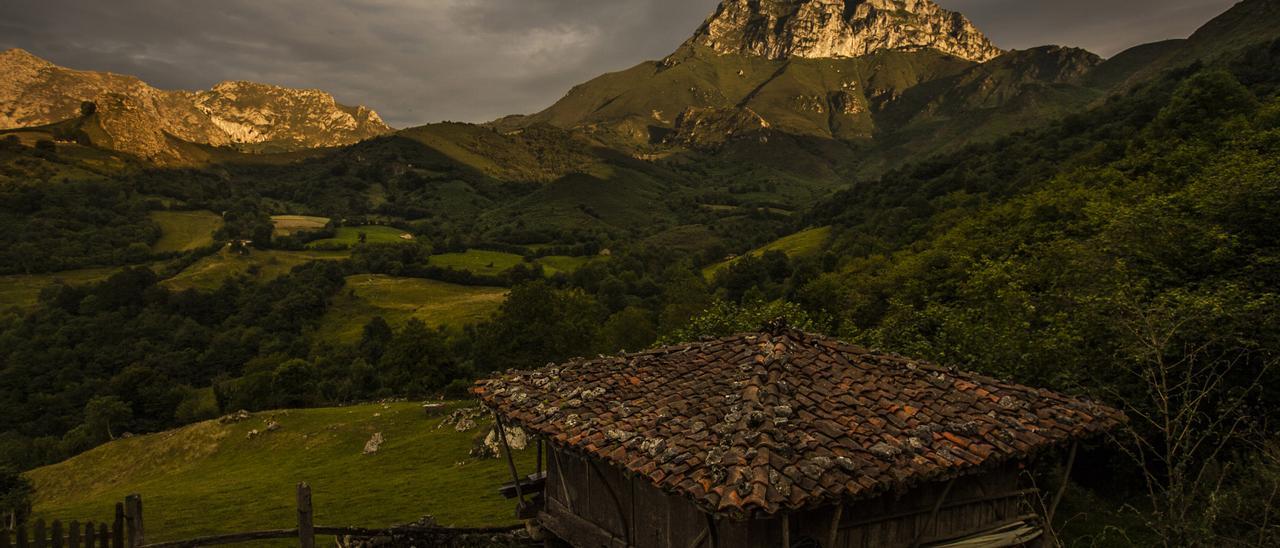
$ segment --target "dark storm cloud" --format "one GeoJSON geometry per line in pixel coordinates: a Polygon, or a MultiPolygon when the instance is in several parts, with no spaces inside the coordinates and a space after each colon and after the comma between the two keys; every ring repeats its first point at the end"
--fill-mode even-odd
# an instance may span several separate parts
{"type": "MultiPolygon", "coordinates": [[[[618,70],[671,53],[714,9],[716,0],[73,0],[6,0],[0,27],[0,48],[20,47],[65,66],[138,75],[159,88],[206,88],[221,80],[239,79],[328,90],[345,103],[370,105],[397,128],[446,119],[482,122],[504,114],[538,111],[563,95],[573,85],[605,72],[618,70]]],[[[1002,48],[1021,48],[1050,43],[1077,45],[1108,56],[1130,45],[1185,35],[1233,2],[1224,0],[938,0],[943,6],[964,12],[1002,48]]]]}
{"type": "Polygon", "coordinates": [[[1210,19],[1230,8],[1238,0],[936,0],[939,5],[963,13],[981,29],[1000,47],[1007,49],[1021,49],[1048,44],[1078,46],[1107,57],[1135,45],[1173,38],[1185,38],[1210,19]]]}

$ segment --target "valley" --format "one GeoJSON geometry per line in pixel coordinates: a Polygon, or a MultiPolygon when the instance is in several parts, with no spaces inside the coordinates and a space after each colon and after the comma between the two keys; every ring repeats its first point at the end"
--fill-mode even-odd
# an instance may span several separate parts
{"type": "MultiPolygon", "coordinates": [[[[503,461],[468,457],[476,432],[440,428],[417,401],[446,401],[448,410],[476,405],[476,381],[515,371],[788,325],[865,348],[1113,406],[1129,418],[1114,434],[1080,439],[1075,469],[1022,475],[1044,493],[1068,492],[1064,509],[1043,524],[1067,545],[1271,545],[1280,540],[1278,509],[1258,503],[1280,488],[1275,387],[1280,385],[1280,209],[1280,1],[1244,0],[1185,38],[1137,46],[1107,58],[1067,45],[1001,50],[968,19],[925,0],[727,0],[670,55],[586,80],[543,110],[480,123],[443,122],[393,130],[372,109],[341,105],[330,93],[232,80],[201,91],[165,91],[133,77],[61,67],[20,49],[0,53],[0,64],[18,76],[0,86],[0,338],[0,483],[30,481],[32,508],[0,507],[43,519],[103,519],[126,493],[142,493],[156,540],[290,525],[294,483],[313,485],[319,522],[387,528],[430,514],[447,526],[511,525],[512,505],[494,492],[510,476],[503,461]],[[373,456],[359,450],[376,431],[388,440],[373,456]],[[244,409],[251,418],[225,425],[217,419],[244,409]],[[250,437],[273,419],[281,428],[250,437]]],[[[908,471],[917,454],[865,451],[860,457],[908,471]]],[[[913,404],[881,413],[888,424],[918,419],[913,404]]],[[[601,421],[637,413],[622,401],[601,421]]],[[[946,424],[947,433],[970,435],[977,426],[946,424]]],[[[597,434],[626,441],[631,434],[606,427],[597,434]]]]}

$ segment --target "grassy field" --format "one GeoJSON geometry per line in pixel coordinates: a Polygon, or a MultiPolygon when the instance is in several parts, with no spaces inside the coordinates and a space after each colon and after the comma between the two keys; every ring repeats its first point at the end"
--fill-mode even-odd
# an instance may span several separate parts
{"type": "Polygon", "coordinates": [[[41,290],[60,281],[72,285],[78,285],[98,282],[104,280],[117,271],[119,267],[107,267],[60,272],[49,274],[23,275],[12,275],[0,276],[0,309],[6,309],[12,307],[23,309],[31,308],[36,305],[41,290]]]}
{"type": "MultiPolygon", "coordinates": [[[[513,524],[514,504],[501,498],[495,489],[510,478],[503,459],[475,460],[467,455],[478,429],[460,434],[450,427],[436,428],[442,419],[426,417],[419,403],[394,403],[335,408],[265,412],[237,424],[224,425],[210,421],[167,432],[115,441],[69,460],[28,473],[37,488],[35,515],[48,519],[108,520],[116,503],[132,492],[143,495],[148,540],[167,541],[221,533],[295,527],[295,485],[305,480],[312,486],[317,525],[384,527],[409,522],[430,514],[442,524],[462,527],[513,524]],[[378,453],[362,455],[363,444],[378,431],[386,438],[378,453]],[[262,430],[270,416],[279,422],[281,429],[248,439],[249,430],[262,430]]],[[[524,474],[533,471],[533,451],[519,453],[517,463],[524,474]]],[[[450,408],[474,405],[451,403],[450,408]]]]}
{"type": "MultiPolygon", "coordinates": [[[[819,252],[831,233],[831,227],[820,227],[796,233],[779,239],[751,251],[747,255],[758,257],[769,251],[782,251],[790,257],[804,257],[813,255],[819,252]]],[[[720,271],[732,264],[733,260],[713,264],[703,269],[703,275],[708,279],[712,278],[720,271]]]]}
{"type": "Polygon", "coordinates": [[[310,243],[309,247],[340,245],[353,246],[359,243],[359,234],[365,233],[367,243],[405,243],[411,241],[402,238],[404,231],[393,227],[381,226],[363,226],[359,227],[342,227],[337,229],[334,238],[317,240],[310,243]]]}
{"type": "Polygon", "coordinates": [[[210,211],[154,211],[148,215],[161,227],[162,235],[160,239],[153,247],[153,251],[159,253],[188,251],[213,244],[213,234],[223,226],[223,219],[218,215],[210,211]]]}
{"type": "Polygon", "coordinates": [[[498,275],[523,262],[524,258],[519,255],[501,252],[472,249],[462,253],[452,253],[435,255],[430,258],[430,265],[454,268],[460,270],[466,270],[478,275],[498,275]]]}
{"type": "Polygon", "coordinates": [[[217,253],[204,258],[162,283],[171,290],[198,289],[215,289],[227,279],[241,275],[252,275],[256,281],[266,281],[287,273],[296,266],[316,260],[341,260],[349,257],[348,252],[257,250],[253,250],[247,255],[242,256],[225,249],[217,253]]]}
{"type": "MultiPolygon", "coordinates": [[[[499,275],[515,266],[525,262],[523,256],[502,252],[472,249],[462,253],[452,253],[435,255],[430,258],[431,265],[469,271],[475,274],[492,276],[499,275]]],[[[583,266],[595,260],[605,260],[601,257],[547,256],[536,259],[534,262],[543,266],[545,274],[549,276],[561,273],[571,274],[583,266]]]]}
{"type": "Polygon", "coordinates": [[[540,257],[536,262],[542,265],[546,274],[549,276],[560,273],[567,274],[571,274],[583,266],[595,260],[604,260],[604,258],[592,257],[552,256],[540,257]]]}
{"type": "Polygon", "coordinates": [[[455,327],[475,323],[488,317],[505,300],[508,290],[504,288],[463,286],[432,280],[361,274],[348,277],[345,291],[336,299],[322,320],[319,335],[326,339],[347,342],[358,340],[365,325],[375,316],[380,316],[396,329],[412,318],[416,318],[433,327],[445,325],[455,327]]]}
{"type": "Polygon", "coordinates": [[[275,227],[274,234],[278,236],[288,236],[300,231],[315,230],[324,228],[330,220],[329,218],[297,215],[278,215],[270,217],[275,227]]]}

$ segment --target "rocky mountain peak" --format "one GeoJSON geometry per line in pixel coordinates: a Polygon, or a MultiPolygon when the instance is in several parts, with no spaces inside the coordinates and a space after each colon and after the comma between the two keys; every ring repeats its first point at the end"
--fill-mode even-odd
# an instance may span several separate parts
{"type": "Polygon", "coordinates": [[[97,104],[97,121],[109,139],[97,144],[167,164],[181,161],[179,150],[170,145],[169,136],[192,143],[232,147],[247,151],[282,151],[346,145],[393,131],[371,108],[342,105],[328,92],[312,89],[296,89],[245,81],[227,81],[203,91],[160,90],[132,76],[63,68],[17,48],[0,53],[0,72],[7,76],[0,80],[0,129],[40,126],[80,117],[80,104],[88,100],[97,104]]]}
{"type": "Polygon", "coordinates": [[[888,49],[906,50],[931,49],[976,62],[985,62],[1003,53],[970,22],[960,14],[943,9],[930,0],[723,0],[717,10],[696,33],[691,42],[708,47],[720,53],[752,55],[775,59],[792,57],[813,58],[857,57],[888,49]]]}
{"type": "Polygon", "coordinates": [[[0,67],[7,68],[21,66],[51,66],[51,63],[34,55],[27,51],[19,48],[14,48],[0,51],[0,67]]]}

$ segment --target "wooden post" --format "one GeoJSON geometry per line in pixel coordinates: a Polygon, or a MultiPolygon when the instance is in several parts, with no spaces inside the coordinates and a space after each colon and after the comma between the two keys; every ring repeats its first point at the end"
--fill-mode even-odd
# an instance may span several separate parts
{"type": "Polygon", "coordinates": [[[710,548],[719,548],[720,546],[718,530],[714,516],[710,513],[704,513],[709,539],[709,544],[710,548]]]}
{"type": "Polygon", "coordinates": [[[297,491],[298,534],[301,548],[315,548],[314,516],[311,495],[311,488],[307,483],[303,482],[298,484],[297,491]]]}
{"type": "Polygon", "coordinates": [[[135,541],[135,546],[143,546],[146,544],[145,535],[143,504],[143,500],[140,494],[134,494],[134,513],[135,541]]]}
{"type": "Polygon", "coordinates": [[[836,546],[836,542],[839,530],[839,525],[842,518],[844,507],[843,503],[836,505],[834,510],[830,527],[828,534],[828,540],[825,546],[832,547],[836,546]]]}
{"type": "Polygon", "coordinates": [[[111,535],[112,548],[125,548],[125,542],[124,529],[125,525],[124,514],[124,507],[123,503],[116,503],[115,508],[115,515],[111,535]]]}
{"type": "Polygon", "coordinates": [[[68,548],[81,548],[81,525],[78,521],[74,520],[69,523],[68,534],[68,548]]]}
{"type": "Polygon", "coordinates": [[[63,526],[60,520],[56,520],[52,522],[50,533],[50,546],[53,548],[64,548],[63,539],[63,526]]]}
{"type": "Polygon", "coordinates": [[[33,544],[34,548],[47,548],[47,532],[45,523],[43,519],[38,519],[34,522],[33,533],[33,544]]]}
{"type": "Polygon", "coordinates": [[[25,525],[26,524],[20,523],[16,526],[16,544],[18,548],[28,548],[29,546],[27,538],[27,533],[25,525]]]}
{"type": "Polygon", "coordinates": [[[791,548],[790,524],[791,520],[789,512],[783,512],[781,515],[781,520],[782,548],[791,548]]]}
{"type": "Polygon", "coordinates": [[[1046,518],[1046,528],[1051,528],[1054,515],[1066,491],[1078,449],[1078,442],[1072,444],[1069,454],[1061,485],[1054,497],[1048,511],[1046,518]]]}
{"type": "Polygon", "coordinates": [[[97,548],[95,545],[96,537],[95,539],[96,525],[92,522],[87,522],[84,527],[84,548],[97,548]]]}
{"type": "Polygon", "coordinates": [[[926,532],[932,527],[936,519],[937,515],[943,504],[946,500],[955,481],[954,478],[947,482],[941,494],[935,503],[927,520],[924,526],[917,530],[915,538],[912,543],[911,548],[917,548],[924,537],[926,532]]]}
{"type": "Polygon", "coordinates": [[[535,474],[541,474],[543,467],[543,440],[540,436],[536,442],[536,461],[535,474]]]}
{"type": "Polygon", "coordinates": [[[138,548],[136,540],[135,514],[136,512],[134,495],[126,495],[124,502],[124,539],[126,548],[138,548]]]}
{"type": "Polygon", "coordinates": [[[111,548],[110,543],[110,536],[107,523],[102,523],[98,525],[98,538],[99,548],[111,548]]]}

